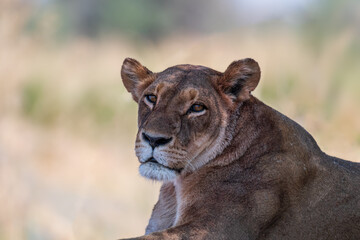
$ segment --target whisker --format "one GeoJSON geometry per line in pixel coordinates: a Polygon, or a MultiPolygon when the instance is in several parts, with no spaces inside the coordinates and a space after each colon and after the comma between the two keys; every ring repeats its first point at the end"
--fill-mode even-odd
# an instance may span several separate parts
{"type": "Polygon", "coordinates": [[[184,149],[183,149],[176,147],[172,147],[174,148],[170,148],[176,150],[180,152],[184,153],[188,152],[184,149]]]}
{"type": "Polygon", "coordinates": [[[188,153],[185,151],[181,151],[176,149],[170,148],[169,149],[165,149],[165,151],[167,151],[177,153],[188,153]]]}
{"type": "Polygon", "coordinates": [[[182,154],[168,153],[170,154],[166,154],[170,157],[170,156],[173,157],[177,157],[182,158],[186,155],[182,154]]]}
{"type": "Polygon", "coordinates": [[[139,146],[135,146],[135,148],[150,148],[150,146],[142,145],[137,145],[139,146]]]}

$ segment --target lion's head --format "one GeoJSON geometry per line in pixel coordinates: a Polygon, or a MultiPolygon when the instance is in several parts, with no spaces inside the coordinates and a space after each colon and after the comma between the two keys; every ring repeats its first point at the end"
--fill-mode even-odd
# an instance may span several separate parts
{"type": "Polygon", "coordinates": [[[221,152],[230,140],[231,136],[231,116],[240,104],[250,98],[250,94],[256,87],[260,78],[260,69],[256,61],[252,59],[244,59],[231,63],[224,73],[203,66],[185,65],[178,65],[157,73],[153,73],[134,59],[126,58],[120,71],[125,86],[139,106],[138,117],[138,129],[135,148],[140,164],[139,170],[141,175],[150,179],[166,181],[173,180],[177,175],[194,171],[212,159],[221,152]]]}

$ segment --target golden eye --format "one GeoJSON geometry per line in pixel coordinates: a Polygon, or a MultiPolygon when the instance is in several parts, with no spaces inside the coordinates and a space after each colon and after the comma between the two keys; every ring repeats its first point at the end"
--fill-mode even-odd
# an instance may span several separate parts
{"type": "Polygon", "coordinates": [[[199,104],[194,104],[190,107],[189,112],[201,112],[205,110],[207,108],[203,105],[199,104]]]}
{"type": "Polygon", "coordinates": [[[146,95],[146,97],[147,101],[148,101],[153,104],[155,104],[157,100],[157,97],[154,95],[148,94],[150,95],[146,95]]]}

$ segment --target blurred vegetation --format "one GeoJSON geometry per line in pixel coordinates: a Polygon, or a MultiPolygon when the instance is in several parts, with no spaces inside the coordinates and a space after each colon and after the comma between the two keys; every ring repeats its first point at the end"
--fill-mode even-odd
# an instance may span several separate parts
{"type": "Polygon", "coordinates": [[[123,86],[120,77],[120,68],[124,57],[134,57],[155,72],[176,64],[186,63],[203,65],[222,71],[235,59],[251,57],[258,61],[262,69],[262,80],[253,95],[303,125],[315,138],[324,152],[355,161],[360,161],[360,80],[360,2],[356,0],[338,0],[255,1],[233,0],[221,1],[209,0],[185,1],[165,0],[86,0],[1,0],[0,6],[0,205],[0,239],[115,239],[143,234],[160,185],[146,182],[137,175],[138,164],[133,149],[137,126],[137,107],[123,86]]]}
{"type": "MultiPolygon", "coordinates": [[[[24,117],[41,126],[51,128],[57,125],[64,125],[79,132],[89,131],[89,129],[81,129],[84,123],[97,127],[91,130],[98,134],[105,131],[108,134],[119,126],[134,126],[136,111],[134,104],[124,104],[122,98],[122,94],[126,94],[120,83],[116,84],[105,84],[97,86],[89,86],[84,89],[70,102],[66,100],[66,93],[57,90],[47,82],[38,78],[35,78],[30,80],[26,80],[22,89],[22,95],[21,99],[22,111],[24,117]],[[130,115],[124,117],[124,113],[130,115]]],[[[133,127],[129,128],[124,128],[122,134],[127,135],[135,130],[133,127]]]]}
{"type": "MultiPolygon", "coordinates": [[[[282,31],[289,32],[303,42],[314,60],[318,60],[327,51],[335,51],[329,44],[329,39],[337,39],[339,35],[348,39],[338,39],[345,42],[346,46],[341,47],[341,52],[335,54],[337,59],[329,60],[334,62],[331,71],[328,75],[329,85],[323,103],[324,115],[330,119],[338,99],[340,89],[349,84],[356,84],[359,72],[360,58],[360,31],[357,25],[360,21],[359,11],[359,2],[355,0],[345,0],[340,2],[336,0],[324,0],[312,1],[303,7],[289,13],[293,15],[290,20],[288,14],[276,15],[264,21],[254,23],[241,16],[247,12],[246,7],[234,7],[236,0],[221,2],[213,0],[209,1],[204,0],[192,1],[140,0],[136,1],[128,0],[117,1],[113,0],[102,1],[88,0],[70,1],[50,0],[48,1],[29,1],[30,10],[24,25],[24,32],[31,35],[50,37],[50,41],[65,42],[81,37],[94,40],[102,39],[107,36],[118,36],[133,41],[140,50],[145,41],[149,41],[161,43],[164,38],[175,35],[204,34],[233,31],[240,32],[254,32],[259,36],[266,37],[273,32],[282,31]],[[51,30],[47,24],[43,22],[51,22],[51,30]]],[[[63,107],[52,94],[44,94],[41,86],[36,81],[34,86],[25,86],[24,93],[24,110],[27,116],[49,123],[54,122],[63,107]],[[47,110],[45,104],[40,102],[45,102],[53,107],[47,110]]],[[[90,118],[101,125],[112,123],[119,110],[108,100],[104,99],[104,94],[97,90],[87,90],[74,106],[81,108],[80,113],[87,112],[90,118]]],[[[285,70],[278,81],[278,87],[272,86],[272,81],[265,83],[261,93],[265,100],[277,102],[289,96],[301,81],[298,75],[290,70],[285,70]]],[[[75,117],[80,114],[69,114],[75,117]]],[[[77,111],[68,110],[73,113],[77,111]]]]}
{"type": "MultiPolygon", "coordinates": [[[[234,6],[236,2],[243,2],[234,0],[225,1],[207,0],[199,0],[195,1],[187,0],[182,1],[168,0],[124,0],[120,1],[114,0],[99,1],[93,0],[81,0],[75,1],[65,0],[50,0],[46,1],[31,1],[27,2],[33,8],[24,26],[25,31],[32,34],[40,34],[44,31],[50,32],[44,21],[52,21],[52,38],[62,40],[70,37],[79,36],[95,39],[101,36],[116,35],[125,35],[133,39],[159,40],[166,36],[180,32],[201,34],[205,33],[229,31],[237,28],[244,29],[252,27],[259,31],[277,28],[283,26],[296,29],[299,33],[299,37],[306,39],[315,52],[322,50],[323,43],[330,37],[335,36],[340,32],[356,26],[360,18],[358,13],[359,5],[358,0],[322,0],[312,1],[303,7],[290,12],[294,14],[289,21],[284,21],[283,16],[288,18],[287,14],[277,15],[256,24],[251,24],[252,19],[241,17],[247,14],[246,3],[243,8],[234,6]]],[[[359,51],[359,44],[355,43],[353,49],[359,51]]],[[[250,13],[256,16],[256,12],[250,13]]],[[[358,35],[360,30],[356,30],[358,35]]]]}
{"type": "MultiPolygon", "coordinates": [[[[324,43],[328,41],[329,38],[336,36],[344,31],[354,28],[360,19],[359,12],[359,2],[356,0],[347,0],[343,1],[331,0],[317,0],[311,5],[304,14],[303,18],[300,22],[301,30],[299,33],[305,37],[315,54],[324,50],[324,43]]],[[[353,50],[357,49],[359,52],[359,43],[358,41],[354,41],[352,46],[353,50]]],[[[356,28],[357,34],[360,34],[359,28],[356,28]]],[[[360,52],[356,53],[358,57],[360,52]]]]}
{"type": "Polygon", "coordinates": [[[53,124],[59,117],[59,112],[61,107],[59,105],[59,97],[46,90],[44,86],[42,81],[36,79],[34,80],[26,81],[22,91],[22,107],[25,117],[32,119],[38,122],[44,126],[49,124],[53,124]]]}
{"type": "Polygon", "coordinates": [[[124,0],[120,1],[114,0],[99,1],[93,0],[66,1],[60,0],[52,0],[54,1],[38,2],[41,6],[31,14],[25,27],[26,31],[33,34],[37,34],[43,30],[43,21],[50,15],[55,18],[55,29],[52,37],[62,40],[72,36],[83,36],[95,39],[98,37],[110,34],[124,34],[134,39],[145,39],[154,41],[159,40],[165,36],[170,34],[174,34],[180,31],[203,33],[206,32],[222,31],[234,27],[235,13],[230,15],[228,11],[232,11],[231,4],[214,0],[201,0],[195,1],[187,0],[183,1],[167,0],[139,0],[135,1],[131,0],[124,0]]]}

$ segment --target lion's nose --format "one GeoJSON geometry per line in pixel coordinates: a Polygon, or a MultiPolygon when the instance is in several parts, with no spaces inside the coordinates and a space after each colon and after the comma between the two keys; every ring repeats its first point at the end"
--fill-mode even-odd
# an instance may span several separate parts
{"type": "Polygon", "coordinates": [[[156,147],[167,144],[168,143],[173,139],[171,138],[159,137],[155,137],[148,135],[150,134],[142,133],[143,139],[148,142],[153,149],[156,147]]]}

